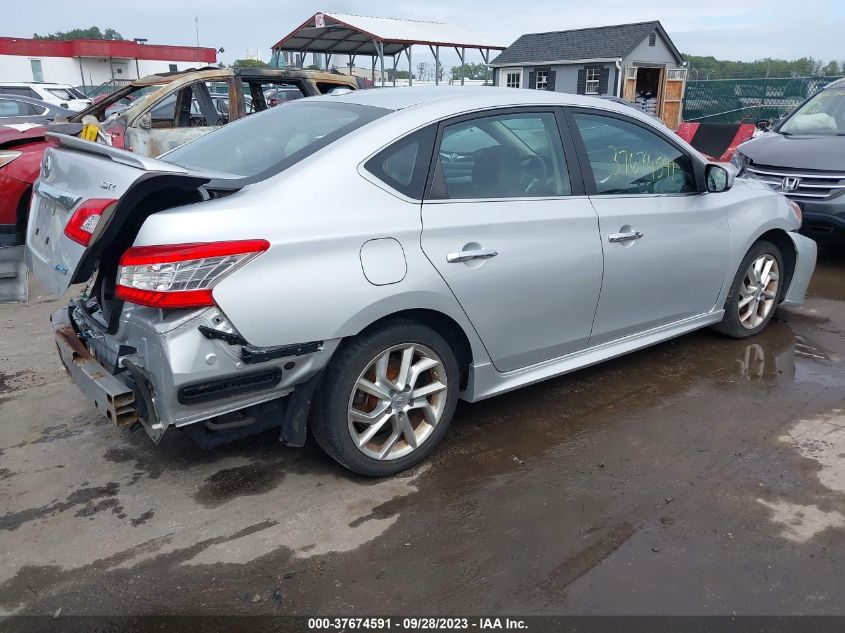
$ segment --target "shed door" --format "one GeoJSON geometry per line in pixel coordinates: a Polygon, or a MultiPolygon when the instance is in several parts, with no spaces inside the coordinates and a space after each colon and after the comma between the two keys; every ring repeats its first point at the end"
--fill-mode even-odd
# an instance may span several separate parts
{"type": "Polygon", "coordinates": [[[624,81],[622,98],[631,103],[635,102],[636,94],[637,73],[638,68],[634,66],[629,66],[625,68],[625,79],[624,81]]]}
{"type": "Polygon", "coordinates": [[[681,120],[684,91],[687,73],[687,69],[683,68],[677,69],[668,69],[663,91],[663,98],[661,110],[661,118],[665,125],[674,131],[679,127],[681,120]]]}

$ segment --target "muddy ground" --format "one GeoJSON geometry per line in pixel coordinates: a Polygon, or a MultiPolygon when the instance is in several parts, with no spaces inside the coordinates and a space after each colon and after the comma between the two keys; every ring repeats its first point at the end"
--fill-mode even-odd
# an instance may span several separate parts
{"type": "Polygon", "coordinates": [[[728,340],[704,330],[600,366],[474,405],[461,404],[445,443],[421,468],[401,476],[375,482],[348,474],[312,445],[300,450],[280,447],[273,432],[205,453],[173,429],[156,448],[143,433],[116,429],[98,415],[65,376],[55,355],[48,315],[60,302],[37,295],[25,306],[0,306],[0,613],[79,614],[449,614],[844,614],[845,605],[845,263],[835,250],[823,252],[806,307],[782,312],[762,335],[747,341],[728,340]]]}

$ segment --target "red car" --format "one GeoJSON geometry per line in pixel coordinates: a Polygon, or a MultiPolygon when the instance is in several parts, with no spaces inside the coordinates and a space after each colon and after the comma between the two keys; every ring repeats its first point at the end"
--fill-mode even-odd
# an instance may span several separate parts
{"type": "Polygon", "coordinates": [[[0,125],[0,247],[24,244],[26,225],[32,186],[39,173],[43,151],[49,144],[45,137],[46,128],[40,126],[22,131],[6,126],[0,125]]]}

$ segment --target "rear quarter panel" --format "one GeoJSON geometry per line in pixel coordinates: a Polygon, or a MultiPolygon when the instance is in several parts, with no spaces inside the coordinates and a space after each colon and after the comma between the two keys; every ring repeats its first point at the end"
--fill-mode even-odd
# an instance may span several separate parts
{"type": "Polygon", "coordinates": [[[36,142],[22,145],[16,145],[8,149],[22,152],[21,156],[0,169],[0,225],[15,225],[17,221],[17,215],[22,199],[27,195],[38,176],[44,150],[49,146],[46,141],[41,140],[36,142]]]}
{"type": "Polygon", "coordinates": [[[214,290],[215,300],[240,333],[252,344],[262,346],[283,345],[333,339],[356,334],[376,320],[402,310],[420,308],[440,311],[457,321],[469,337],[475,360],[486,358],[486,353],[457,301],[420,249],[421,220],[419,203],[402,199],[362,177],[356,170],[363,157],[360,146],[350,143],[327,147],[332,153],[323,160],[305,161],[264,182],[252,185],[226,198],[161,212],[148,218],[136,240],[135,245],[261,238],[271,241],[271,249],[219,283],[214,290]],[[362,268],[361,247],[370,240],[389,237],[398,241],[403,249],[408,272],[398,282],[379,285],[369,282],[362,268]]]}

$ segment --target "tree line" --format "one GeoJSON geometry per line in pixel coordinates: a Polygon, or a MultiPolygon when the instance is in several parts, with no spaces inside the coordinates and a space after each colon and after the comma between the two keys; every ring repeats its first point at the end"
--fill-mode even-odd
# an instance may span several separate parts
{"type": "Polygon", "coordinates": [[[719,60],[712,56],[700,56],[684,54],[684,57],[688,64],[690,80],[775,77],[779,78],[805,76],[827,76],[836,77],[845,73],[845,61],[832,60],[826,63],[821,60],[811,57],[804,57],[793,60],[789,60],[770,58],[747,62],[739,61],[719,60]]]}

